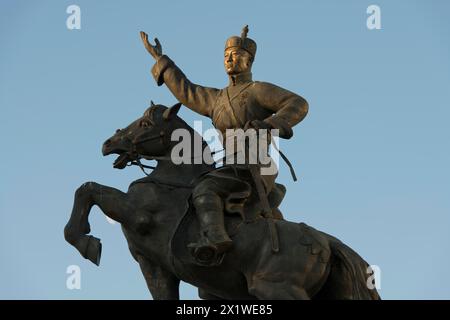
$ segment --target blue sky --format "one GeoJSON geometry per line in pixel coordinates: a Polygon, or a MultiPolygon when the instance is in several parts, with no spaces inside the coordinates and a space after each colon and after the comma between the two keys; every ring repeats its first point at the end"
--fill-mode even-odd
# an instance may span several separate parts
{"type": "MultiPolygon", "coordinates": [[[[4,1],[0,2],[0,132],[3,144],[0,162],[0,299],[146,299],[150,297],[137,264],[132,259],[119,226],[110,224],[98,209],[94,209],[90,218],[93,234],[102,239],[103,253],[100,268],[86,261],[63,239],[63,228],[69,217],[76,188],[86,181],[93,181],[125,190],[130,182],[143,175],[136,167],[121,171],[112,168],[113,158],[101,157],[101,146],[104,140],[136,118],[146,109],[150,100],[171,106],[175,101],[166,87],[157,87],[149,73],[153,61],[143,48],[139,36],[140,29],[160,39],[164,50],[194,82],[221,88],[228,84],[222,62],[224,42],[228,36],[239,34],[243,25],[250,25],[249,36],[258,42],[258,50],[253,70],[254,79],[271,82],[302,95],[310,102],[310,114],[295,130],[294,138],[280,144],[295,166],[300,180],[294,184],[283,164],[279,180],[289,188],[281,209],[289,220],[305,222],[346,242],[369,262],[381,268],[381,296],[386,299],[450,299],[449,258],[450,246],[450,151],[449,147],[450,89],[450,3],[446,1],[271,1],[223,2],[201,1],[4,1]],[[380,5],[382,30],[368,30],[366,8],[372,4],[380,5]],[[81,30],[68,30],[66,9],[71,3],[81,7],[81,30]],[[70,264],[81,267],[81,290],[68,290],[66,269],[70,264]]],[[[205,128],[210,127],[210,121],[184,108],[179,114],[189,123],[203,118],[205,128]]],[[[197,299],[196,289],[183,283],[180,294],[183,299],[197,299]]]]}

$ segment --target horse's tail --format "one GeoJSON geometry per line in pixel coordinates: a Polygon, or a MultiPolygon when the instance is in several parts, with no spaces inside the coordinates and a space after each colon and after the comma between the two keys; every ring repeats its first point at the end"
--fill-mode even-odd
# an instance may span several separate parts
{"type": "Polygon", "coordinates": [[[329,235],[327,235],[333,258],[339,269],[338,275],[335,276],[341,277],[347,281],[351,287],[346,290],[346,295],[342,299],[348,298],[362,300],[381,300],[380,296],[375,288],[369,288],[368,283],[369,277],[372,276],[369,264],[353,250],[339,240],[329,235]],[[350,290],[350,298],[348,295],[350,290]]]}

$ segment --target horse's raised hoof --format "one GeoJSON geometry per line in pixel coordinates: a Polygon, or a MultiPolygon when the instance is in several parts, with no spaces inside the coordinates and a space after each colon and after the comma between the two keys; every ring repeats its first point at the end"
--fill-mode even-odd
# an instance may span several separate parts
{"type": "Polygon", "coordinates": [[[91,236],[90,235],[87,246],[85,258],[89,260],[96,265],[99,266],[101,257],[102,245],[100,241],[101,240],[95,237],[91,236]]]}

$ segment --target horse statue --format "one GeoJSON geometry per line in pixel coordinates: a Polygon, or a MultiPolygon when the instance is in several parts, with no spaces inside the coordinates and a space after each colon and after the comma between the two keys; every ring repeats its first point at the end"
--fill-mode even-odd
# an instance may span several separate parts
{"type": "MultiPolygon", "coordinates": [[[[64,229],[65,239],[78,250],[83,257],[99,266],[102,245],[99,239],[91,235],[88,217],[92,206],[96,205],[110,218],[120,223],[133,257],[139,264],[153,299],[179,299],[179,281],[184,281],[198,287],[201,299],[359,299],[376,300],[380,299],[376,289],[370,289],[368,283],[371,276],[369,266],[357,253],[337,239],[302,223],[294,223],[280,218],[269,218],[259,215],[250,215],[250,220],[238,215],[226,214],[225,221],[227,231],[233,241],[233,246],[216,265],[210,266],[199,265],[192,256],[188,244],[196,241],[199,234],[199,227],[190,198],[192,189],[197,179],[215,168],[215,164],[208,164],[203,161],[199,164],[175,164],[171,159],[172,150],[177,142],[171,141],[172,132],[177,129],[187,130],[192,140],[200,138],[198,134],[176,114],[182,104],[177,104],[170,108],[152,104],[141,117],[123,129],[118,129],[114,135],[103,143],[103,156],[114,154],[119,155],[112,166],[121,170],[132,163],[143,167],[139,159],[154,159],[158,164],[148,176],[131,183],[127,192],[93,182],[86,182],[76,190],[73,208],[70,219],[64,229]]],[[[201,140],[204,154],[212,154],[205,141],[201,140]]],[[[278,204],[276,200],[270,204],[276,213],[278,204]]]]}

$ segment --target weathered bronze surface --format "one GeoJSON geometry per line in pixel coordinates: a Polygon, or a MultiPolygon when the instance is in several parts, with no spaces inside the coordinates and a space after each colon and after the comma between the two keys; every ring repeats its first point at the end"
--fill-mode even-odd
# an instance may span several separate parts
{"type": "MultiPolygon", "coordinates": [[[[119,154],[113,166],[121,170],[131,163],[143,167],[139,159],[156,159],[157,165],[148,177],[132,182],[127,193],[92,182],[85,183],[76,191],[72,215],[65,229],[65,238],[87,259],[99,265],[101,253],[101,241],[91,235],[88,217],[92,205],[98,205],[105,214],[121,224],[133,257],[139,264],[154,299],[179,299],[179,281],[183,280],[199,288],[199,296],[204,299],[380,299],[376,290],[367,288],[368,265],[358,254],[337,239],[304,224],[285,221],[278,208],[285,194],[285,187],[275,182],[276,174],[259,176],[260,164],[226,165],[220,168],[204,163],[175,165],[170,154],[176,143],[170,138],[175,129],[188,130],[193,143],[199,135],[177,115],[181,103],[193,110],[212,119],[215,127],[221,131],[232,128],[279,129],[281,138],[292,138],[292,127],[306,116],[308,105],[302,97],[269,83],[253,81],[251,77],[251,67],[256,54],[256,43],[247,37],[249,28],[245,27],[240,37],[232,37],[226,40],[224,66],[230,80],[229,85],[223,89],[204,87],[191,83],[173,61],[163,54],[160,42],[156,38],[154,46],[149,43],[146,34],[141,32],[143,42],[148,51],[156,60],[152,73],[158,85],[165,84],[180,102],[169,109],[162,105],[153,105],[145,111],[143,116],[117,132],[103,144],[103,155],[119,154]]],[[[202,140],[202,154],[212,155],[208,145],[202,140]]]]}

